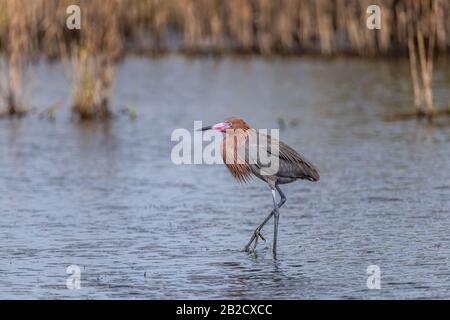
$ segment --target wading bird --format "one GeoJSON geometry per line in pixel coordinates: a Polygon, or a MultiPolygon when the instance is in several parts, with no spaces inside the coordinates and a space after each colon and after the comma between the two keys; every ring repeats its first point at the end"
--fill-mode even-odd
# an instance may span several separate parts
{"type": "Polygon", "coordinates": [[[261,234],[261,230],[266,223],[274,216],[274,228],[273,251],[274,257],[276,257],[277,241],[279,217],[279,208],[288,200],[278,185],[293,182],[300,179],[312,181],[319,181],[319,175],[317,169],[302,156],[286,144],[267,135],[262,134],[253,129],[243,120],[235,117],[231,117],[220,123],[199,129],[203,131],[208,130],[215,130],[226,134],[221,143],[221,150],[223,161],[235,179],[243,183],[248,182],[249,178],[253,175],[259,178],[267,183],[271,189],[274,209],[270,213],[264,220],[255,230],[249,242],[245,247],[245,251],[249,252],[256,249],[258,238],[265,239],[261,234]],[[277,163],[276,171],[270,170],[266,162],[262,163],[261,156],[265,156],[268,158],[275,159],[277,163]],[[280,196],[280,200],[277,204],[276,195],[277,190],[280,196]],[[252,153],[252,149],[257,151],[257,157],[252,153]]]}

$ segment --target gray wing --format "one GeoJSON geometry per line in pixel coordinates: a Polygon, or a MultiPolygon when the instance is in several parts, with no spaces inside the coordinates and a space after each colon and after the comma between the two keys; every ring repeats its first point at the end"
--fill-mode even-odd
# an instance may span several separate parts
{"type": "Polygon", "coordinates": [[[275,175],[279,177],[295,179],[304,179],[312,181],[318,181],[320,178],[318,171],[309,161],[286,144],[268,135],[259,134],[258,136],[257,145],[255,145],[255,139],[251,139],[247,147],[247,151],[252,150],[252,148],[256,148],[258,157],[257,158],[250,152],[249,158],[261,171],[266,173],[266,175],[275,175]],[[267,158],[263,162],[259,155],[267,155],[267,157],[278,157],[278,169],[276,173],[268,171],[267,158]],[[267,143],[263,140],[267,139],[267,143]],[[261,136],[263,138],[261,143],[261,136]]]}
{"type": "Polygon", "coordinates": [[[280,149],[279,153],[280,161],[280,167],[279,174],[280,176],[293,177],[304,179],[312,181],[318,181],[320,178],[318,171],[310,162],[292,148],[280,141],[280,149]]]}

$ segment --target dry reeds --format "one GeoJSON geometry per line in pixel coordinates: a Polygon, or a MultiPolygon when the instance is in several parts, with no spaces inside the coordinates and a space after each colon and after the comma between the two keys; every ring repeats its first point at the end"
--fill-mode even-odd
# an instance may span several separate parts
{"type": "Polygon", "coordinates": [[[29,109],[30,80],[26,78],[26,70],[30,59],[31,47],[30,35],[32,32],[30,24],[33,20],[33,15],[34,11],[30,7],[26,8],[22,8],[26,1],[21,0],[9,1],[5,12],[8,23],[6,31],[4,33],[4,38],[9,42],[3,61],[0,62],[0,97],[2,101],[0,116],[21,116],[27,113],[29,109]]]}
{"type": "Polygon", "coordinates": [[[406,6],[408,29],[408,34],[407,39],[410,65],[412,84],[414,96],[414,103],[416,108],[416,112],[419,117],[425,116],[431,119],[434,110],[433,105],[432,85],[433,63],[438,23],[437,15],[443,8],[444,2],[440,0],[428,0],[430,1],[412,2],[408,2],[406,6]],[[422,104],[423,100],[425,103],[425,108],[422,104]]]}
{"type": "Polygon", "coordinates": [[[72,106],[74,113],[78,115],[82,120],[97,118],[107,118],[111,115],[110,104],[115,67],[115,61],[120,53],[121,43],[117,17],[118,11],[118,1],[107,1],[103,6],[92,5],[92,1],[86,1],[83,12],[80,30],[75,32],[79,32],[79,38],[77,44],[71,43],[67,44],[61,40],[61,51],[63,60],[65,63],[68,76],[72,83],[72,106]]]}
{"type": "Polygon", "coordinates": [[[72,85],[73,110],[83,118],[107,117],[110,113],[110,103],[115,61],[120,54],[134,50],[156,52],[175,50],[187,52],[207,52],[219,53],[231,51],[269,55],[274,53],[289,54],[314,53],[325,55],[342,54],[354,54],[362,56],[373,56],[383,54],[405,55],[409,53],[415,105],[419,114],[433,114],[432,82],[433,56],[447,54],[450,43],[450,4],[444,0],[380,0],[375,3],[381,7],[381,30],[370,30],[366,27],[367,7],[373,3],[369,0],[146,0],[79,0],[74,2],[67,0],[0,0],[0,51],[5,54],[5,66],[2,70],[3,79],[2,94],[7,114],[18,114],[27,109],[24,96],[23,72],[31,55],[40,54],[53,59],[61,58],[65,62],[72,85]],[[67,16],[66,7],[75,3],[81,7],[81,30],[68,30],[65,25],[67,16]]]}
{"type": "MultiPolygon", "coordinates": [[[[80,34],[65,30],[66,7],[74,3],[80,6],[84,23],[94,23],[97,28],[113,23],[119,38],[124,40],[123,46],[126,50],[138,48],[153,51],[180,50],[203,52],[221,52],[225,50],[233,50],[266,54],[277,53],[299,53],[312,52],[325,54],[340,53],[350,53],[365,55],[407,53],[407,35],[410,22],[408,10],[422,10],[436,0],[380,0],[375,3],[381,7],[382,28],[378,30],[370,30],[366,27],[367,7],[373,3],[368,0],[169,0],[80,0],[75,2],[64,0],[35,0],[32,5],[34,14],[32,30],[35,30],[33,40],[42,52],[51,57],[59,56],[59,47],[55,40],[55,34],[62,34],[65,41],[78,43],[80,34]],[[115,8],[111,18],[111,8],[115,8]]],[[[438,0],[440,9],[432,16],[436,29],[436,47],[438,53],[445,53],[450,45],[450,9],[447,1],[438,0]]],[[[4,38],[5,31],[12,21],[0,13],[0,47],[4,49],[10,45],[4,38]]],[[[0,0],[1,12],[10,12],[9,7],[14,6],[15,0],[0,0]]],[[[431,27],[427,23],[423,29],[431,27]]],[[[428,30],[421,30],[426,34],[428,30]]]]}

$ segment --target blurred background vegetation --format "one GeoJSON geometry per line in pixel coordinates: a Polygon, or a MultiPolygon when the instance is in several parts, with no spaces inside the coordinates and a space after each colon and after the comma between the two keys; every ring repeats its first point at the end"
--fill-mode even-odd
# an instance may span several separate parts
{"type": "Polygon", "coordinates": [[[62,60],[66,68],[66,73],[72,84],[72,111],[82,119],[105,119],[111,115],[111,94],[116,62],[128,53],[159,54],[176,51],[188,54],[219,54],[232,53],[266,55],[320,55],[324,56],[351,55],[366,57],[390,56],[409,59],[414,97],[415,115],[429,118],[442,112],[434,110],[432,88],[433,60],[437,57],[447,57],[450,46],[450,2],[445,0],[419,0],[415,1],[399,0],[236,0],[78,0],[0,0],[0,50],[2,57],[0,67],[0,87],[2,116],[24,116],[29,110],[29,87],[32,75],[27,74],[27,67],[32,61],[44,57],[51,60],[62,60]],[[74,4],[81,7],[81,30],[70,30],[66,27],[67,7],[74,4]],[[377,4],[381,10],[381,30],[371,30],[366,27],[367,6],[377,4]]]}

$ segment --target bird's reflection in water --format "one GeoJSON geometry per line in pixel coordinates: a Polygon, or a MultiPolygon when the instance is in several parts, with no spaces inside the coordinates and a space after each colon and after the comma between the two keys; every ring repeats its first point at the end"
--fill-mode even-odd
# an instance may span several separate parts
{"type": "Polygon", "coordinates": [[[270,253],[263,250],[263,252],[248,254],[250,264],[247,264],[245,269],[240,270],[239,274],[232,277],[234,285],[227,288],[226,295],[236,298],[249,299],[257,299],[262,297],[254,294],[257,292],[265,292],[264,296],[269,296],[276,299],[287,298],[297,298],[297,293],[299,288],[307,288],[310,284],[303,271],[302,266],[297,264],[293,269],[289,262],[284,262],[280,259],[275,261],[270,253]]]}

